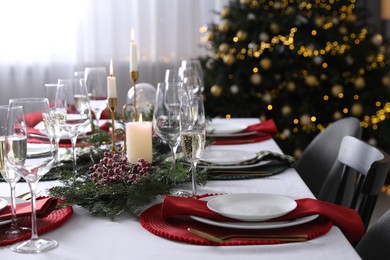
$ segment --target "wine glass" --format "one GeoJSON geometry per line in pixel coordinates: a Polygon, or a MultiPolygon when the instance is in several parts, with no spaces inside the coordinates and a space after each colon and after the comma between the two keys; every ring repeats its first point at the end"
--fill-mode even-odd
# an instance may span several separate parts
{"type": "Polygon", "coordinates": [[[197,164],[201,157],[203,153],[205,144],[205,132],[206,124],[204,106],[203,102],[201,98],[197,96],[191,96],[187,94],[182,96],[180,110],[180,127],[181,145],[184,155],[187,160],[191,162],[192,182],[192,196],[196,196],[196,170],[197,164]]]}
{"type": "MultiPolygon", "coordinates": [[[[13,245],[11,249],[16,252],[25,253],[39,253],[56,247],[59,244],[54,240],[39,238],[37,231],[36,208],[36,191],[38,182],[53,166],[55,162],[55,158],[57,151],[52,143],[49,133],[52,129],[46,129],[40,133],[40,142],[29,142],[30,138],[36,138],[27,131],[25,122],[32,117],[36,120],[41,121],[45,118],[51,120],[49,104],[47,98],[26,98],[22,99],[11,99],[9,102],[9,108],[5,140],[6,152],[5,161],[7,167],[21,175],[25,179],[29,186],[31,194],[32,213],[31,218],[32,226],[30,239],[21,243],[13,245]],[[24,114],[17,113],[16,107],[22,107],[24,114]]],[[[45,124],[49,128],[52,124],[45,124]]]]}
{"type": "Polygon", "coordinates": [[[177,82],[178,80],[178,78],[177,71],[172,69],[166,69],[165,74],[164,82],[177,82]]]}
{"type": "MultiPolygon", "coordinates": [[[[49,121],[44,119],[44,123],[51,122],[54,124],[52,128],[48,128],[53,130],[55,131],[49,133],[51,138],[55,141],[54,142],[57,150],[59,148],[59,144],[62,134],[61,128],[59,126],[59,122],[58,117],[56,121],[55,119],[55,115],[56,117],[55,110],[55,103],[58,84],[56,83],[47,83],[49,84],[45,84],[45,98],[47,98],[49,103],[50,110],[54,117],[54,120],[49,121]]],[[[59,154],[58,152],[56,159],[55,165],[58,165],[59,161],[59,154]]]]}
{"type": "MultiPolygon", "coordinates": [[[[10,194],[10,203],[12,216],[10,228],[5,231],[1,236],[4,239],[13,239],[23,235],[30,231],[30,229],[23,227],[19,227],[17,223],[16,210],[15,187],[17,182],[20,180],[21,176],[15,171],[6,167],[5,162],[5,141],[7,121],[7,115],[9,107],[8,105],[2,105],[0,108],[0,171],[2,176],[5,181],[9,184],[11,193],[10,194]]],[[[23,112],[22,107],[13,107],[12,115],[23,117],[23,112]]]]}
{"type": "Polygon", "coordinates": [[[168,143],[172,154],[173,170],[174,172],[176,169],[176,154],[180,141],[180,126],[179,122],[180,112],[180,105],[181,83],[177,82],[169,82],[167,83],[158,83],[156,97],[156,102],[153,113],[153,128],[157,135],[163,140],[168,143]]]}
{"type": "Polygon", "coordinates": [[[73,170],[76,175],[77,172],[77,167],[76,144],[78,136],[82,131],[90,122],[89,120],[91,111],[86,87],[84,79],[59,79],[58,82],[55,105],[55,116],[60,128],[71,138],[73,161],[73,170]]]}
{"type": "Polygon", "coordinates": [[[183,78],[182,80],[184,89],[188,92],[190,96],[194,96],[195,95],[200,96],[203,90],[203,85],[201,79],[196,71],[192,68],[188,68],[183,71],[183,78]]]}
{"type": "Polygon", "coordinates": [[[107,73],[105,67],[86,67],[84,75],[88,93],[89,101],[90,99],[90,105],[91,109],[94,114],[96,121],[96,126],[99,127],[99,122],[101,115],[103,111],[106,107],[107,93],[107,73]]]}

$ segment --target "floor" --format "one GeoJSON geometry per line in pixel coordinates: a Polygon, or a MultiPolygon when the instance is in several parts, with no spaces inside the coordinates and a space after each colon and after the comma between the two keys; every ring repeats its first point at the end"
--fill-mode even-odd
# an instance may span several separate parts
{"type": "Polygon", "coordinates": [[[377,201],[376,206],[373,213],[369,226],[369,227],[374,223],[376,222],[378,218],[384,214],[387,210],[390,210],[390,194],[386,194],[385,192],[382,192],[379,197],[377,201]]]}

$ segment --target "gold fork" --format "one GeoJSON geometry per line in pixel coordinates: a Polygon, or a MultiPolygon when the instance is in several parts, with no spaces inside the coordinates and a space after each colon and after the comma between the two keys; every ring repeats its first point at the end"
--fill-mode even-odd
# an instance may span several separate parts
{"type": "Polygon", "coordinates": [[[210,241],[213,242],[219,243],[227,241],[234,239],[239,240],[265,240],[270,241],[293,242],[300,242],[305,241],[308,239],[308,235],[303,234],[281,235],[265,235],[257,234],[232,234],[218,237],[206,232],[202,231],[190,227],[189,226],[188,231],[200,237],[210,241]]]}

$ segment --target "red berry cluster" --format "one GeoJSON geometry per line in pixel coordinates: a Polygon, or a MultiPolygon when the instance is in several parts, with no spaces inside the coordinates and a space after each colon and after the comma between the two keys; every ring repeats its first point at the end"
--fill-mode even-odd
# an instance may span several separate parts
{"type": "Polygon", "coordinates": [[[105,152],[103,157],[100,162],[94,165],[89,168],[92,172],[90,175],[96,185],[109,185],[113,183],[122,182],[129,184],[132,184],[136,182],[141,178],[146,175],[150,173],[152,168],[151,164],[143,159],[138,159],[138,162],[134,164],[129,163],[125,155],[113,154],[110,152],[105,152]]]}

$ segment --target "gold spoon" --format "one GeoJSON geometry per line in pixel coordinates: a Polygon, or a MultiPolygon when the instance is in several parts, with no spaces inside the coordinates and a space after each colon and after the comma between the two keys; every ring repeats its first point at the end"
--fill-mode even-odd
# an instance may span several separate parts
{"type": "Polygon", "coordinates": [[[308,237],[308,235],[301,234],[291,235],[265,235],[257,234],[259,235],[253,234],[233,234],[225,236],[219,237],[213,235],[190,227],[187,230],[194,234],[209,241],[219,243],[227,241],[234,239],[239,240],[265,240],[270,241],[293,242],[299,242],[306,241],[308,237]]]}

